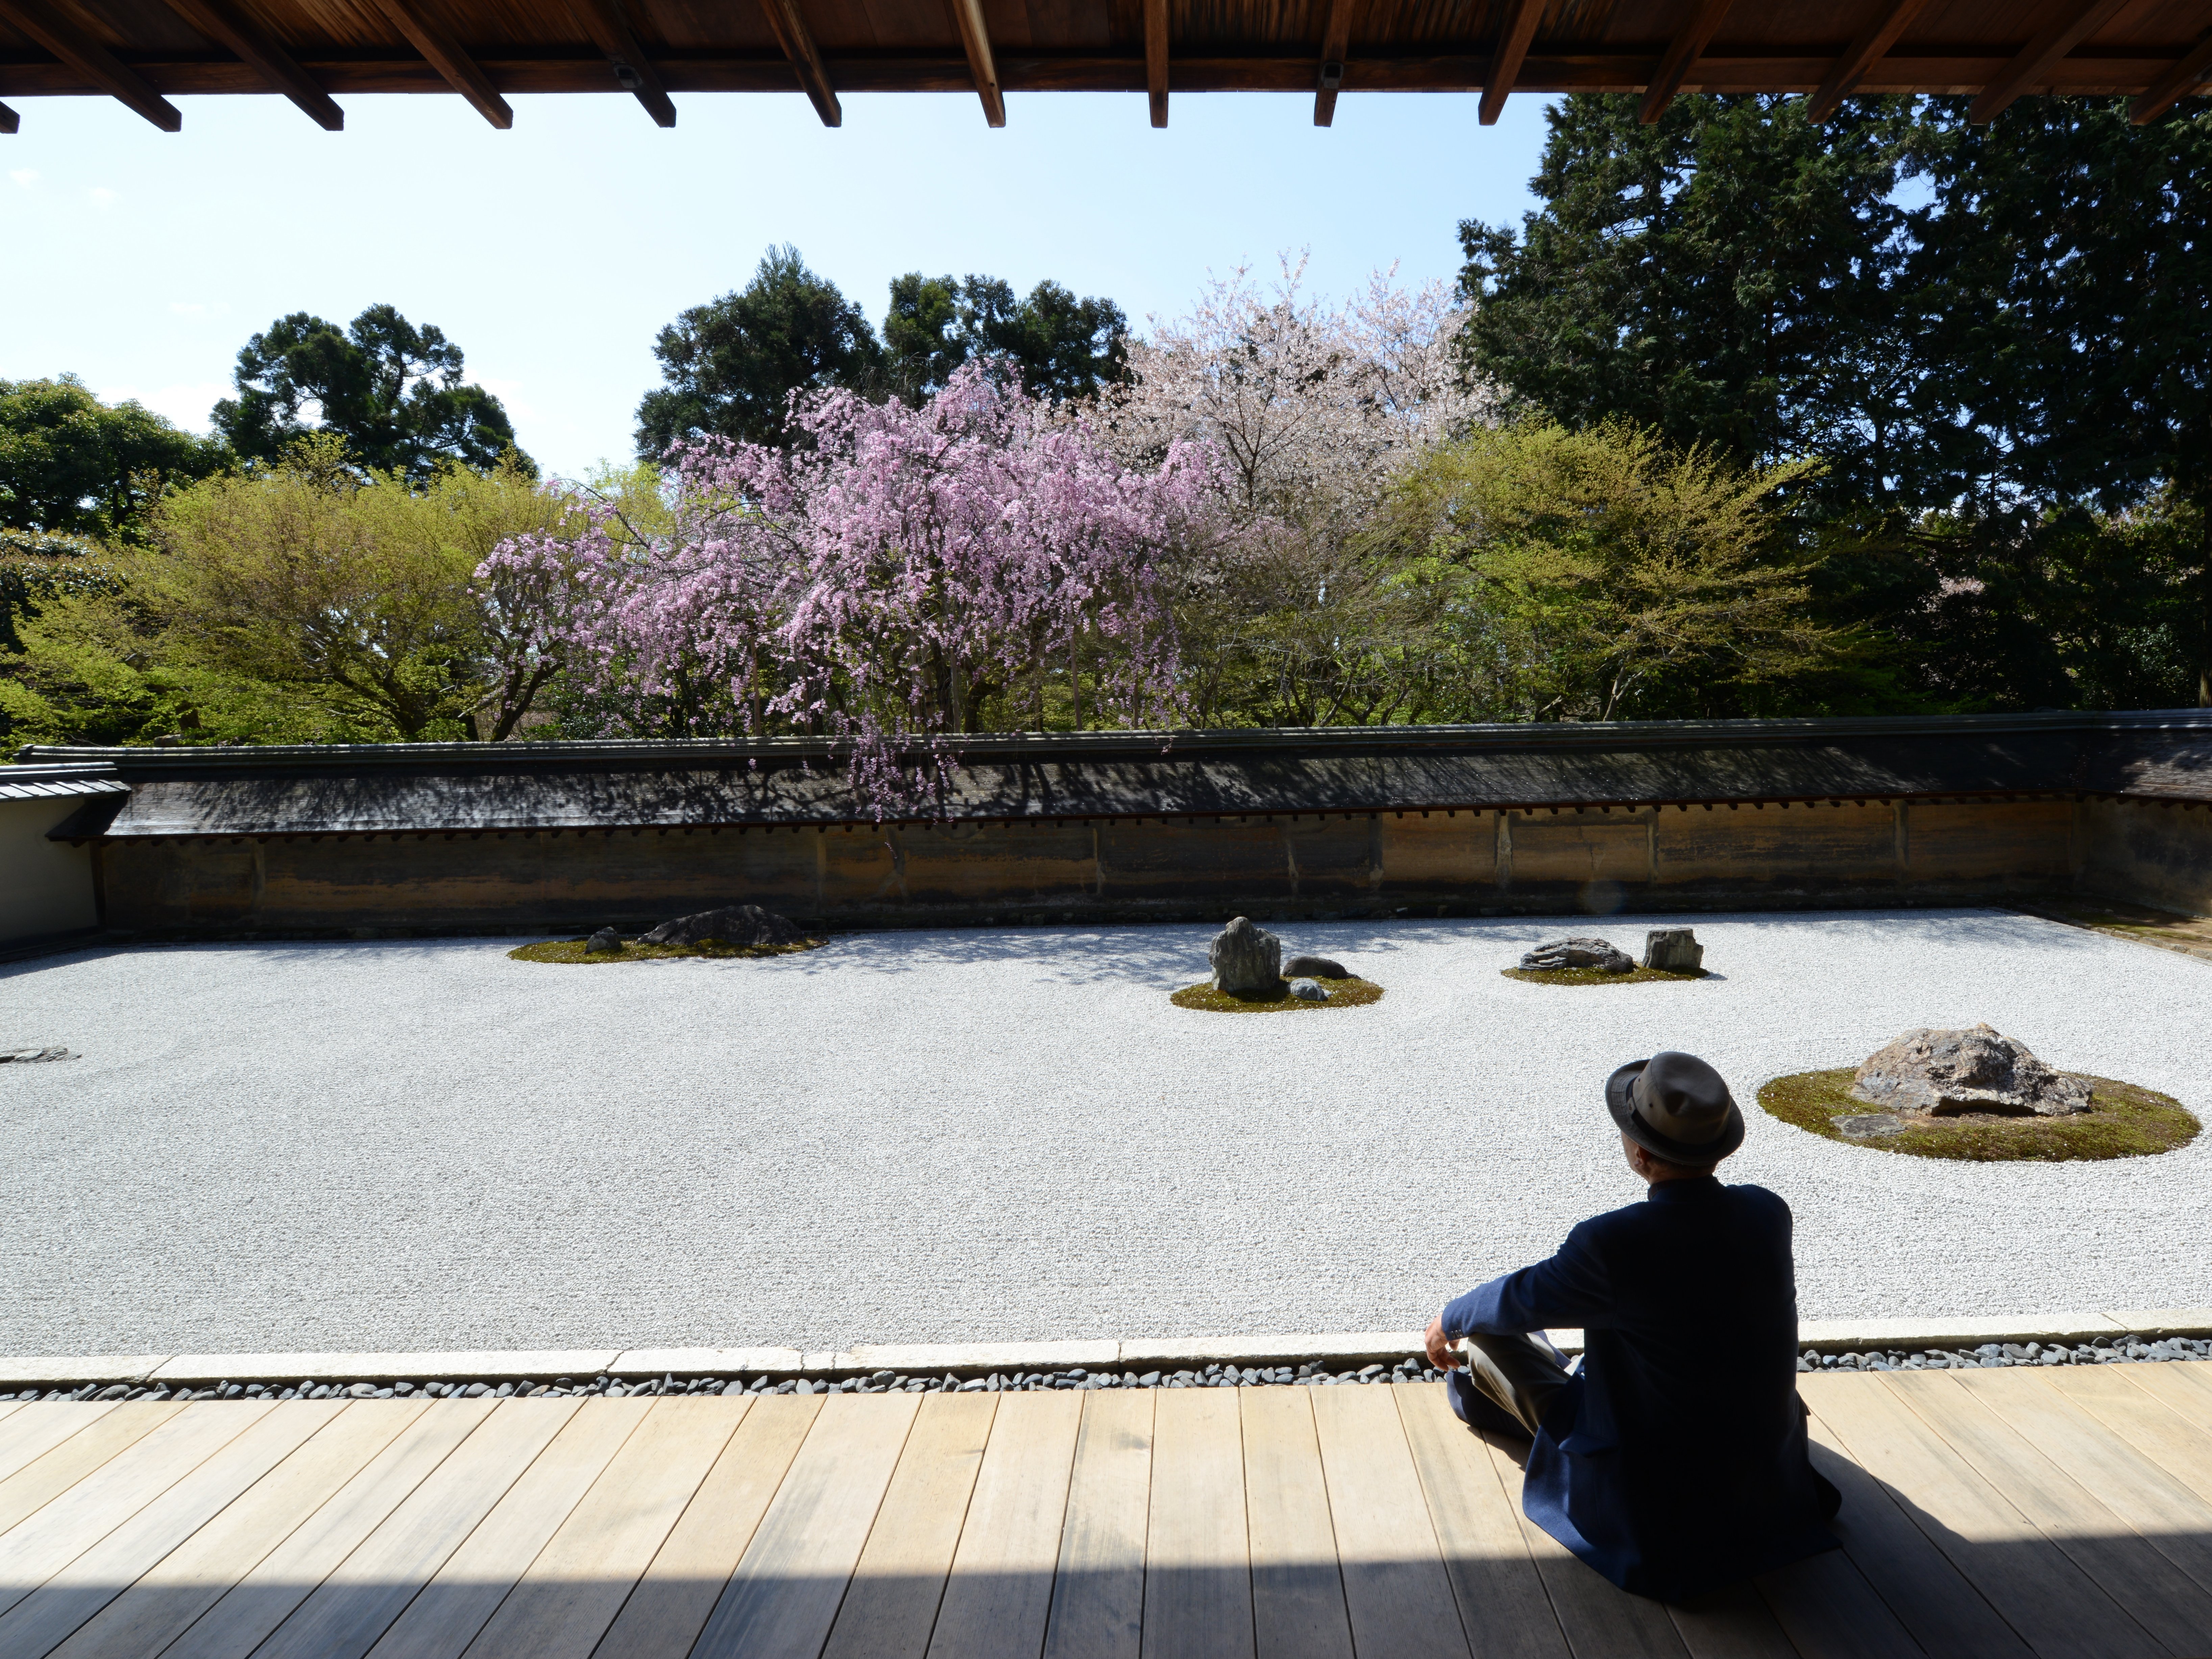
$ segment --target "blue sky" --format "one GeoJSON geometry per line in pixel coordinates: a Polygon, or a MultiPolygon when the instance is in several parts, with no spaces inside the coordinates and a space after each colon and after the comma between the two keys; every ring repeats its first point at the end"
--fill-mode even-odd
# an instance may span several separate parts
{"type": "Polygon", "coordinates": [[[1515,99],[1497,126],[1480,128],[1471,95],[1346,94],[1329,130],[1312,126],[1310,95],[1177,95],[1166,131],[1149,128],[1142,94],[1010,95],[1006,128],[989,131],[972,96],[847,97],[843,127],[830,131],[793,95],[678,95],[679,126],[663,132],[628,97],[514,98],[515,129],[498,133],[452,96],[348,97],[348,131],[327,135],[279,98],[183,98],[184,132],[167,136],[106,100],[19,100],[23,129],[0,149],[0,379],[76,372],[105,397],[135,397],[185,424],[202,428],[246,337],[292,309],[343,321],[377,301],[445,330],[466,352],[468,373],[506,400],[524,446],[550,470],[574,475],[601,458],[627,458],[635,404],[659,377],[650,348],[657,330],[683,308],[744,283],[767,244],[789,242],[880,321],[887,282],[902,270],[1000,275],[1023,291],[1044,276],[1118,301],[1136,321],[1184,310],[1208,273],[1309,248],[1311,286],[1337,295],[1395,260],[1406,280],[1455,275],[1459,219],[1518,219],[1544,135],[1542,100],[1515,99]]]}

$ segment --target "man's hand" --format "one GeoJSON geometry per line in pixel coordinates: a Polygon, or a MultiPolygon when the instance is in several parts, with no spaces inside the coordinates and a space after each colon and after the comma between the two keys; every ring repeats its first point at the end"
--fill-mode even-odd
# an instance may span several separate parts
{"type": "Polygon", "coordinates": [[[1425,1334],[1425,1352],[1430,1363],[1440,1370],[1449,1370],[1458,1367],[1464,1362],[1451,1340],[1445,1336],[1440,1315],[1431,1320],[1425,1334]]]}

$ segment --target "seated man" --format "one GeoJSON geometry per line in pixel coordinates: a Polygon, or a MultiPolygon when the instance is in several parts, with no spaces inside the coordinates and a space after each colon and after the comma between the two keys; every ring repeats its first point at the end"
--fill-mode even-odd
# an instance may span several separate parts
{"type": "Polygon", "coordinates": [[[1526,1515],[1615,1584],[1644,1596],[1679,1601],[1838,1545],[1824,1524],[1838,1510],[1840,1495],[1809,1463],[1804,1411],[1796,1392],[1796,1315],[1790,1208],[1759,1186],[1723,1186],[1711,1172],[1744,1139],[1744,1121],[1717,1072],[1691,1054],[1664,1052],[1614,1072],[1605,1091],[1632,1170],[1650,1184],[1645,1200],[1579,1223],[1554,1257],[1486,1284],[1447,1304],[1425,1335],[1430,1359],[1446,1372],[1447,1397],[1470,1427],[1534,1438],[1523,1487],[1526,1515]],[[1541,1333],[1547,1328],[1583,1328],[1587,1343],[1580,1371],[1571,1374],[1541,1333]]]}

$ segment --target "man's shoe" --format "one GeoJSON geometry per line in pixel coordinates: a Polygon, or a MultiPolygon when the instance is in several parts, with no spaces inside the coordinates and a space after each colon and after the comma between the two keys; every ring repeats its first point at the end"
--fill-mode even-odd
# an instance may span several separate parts
{"type": "Polygon", "coordinates": [[[1448,1402],[1455,1414],[1472,1431],[1489,1432],[1523,1441],[1532,1438],[1524,1423],[1475,1388],[1462,1368],[1446,1372],[1444,1384],[1448,1402]]]}

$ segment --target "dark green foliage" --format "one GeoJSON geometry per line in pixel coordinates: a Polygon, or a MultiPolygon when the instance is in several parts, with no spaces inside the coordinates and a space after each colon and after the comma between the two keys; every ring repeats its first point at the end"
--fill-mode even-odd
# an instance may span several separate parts
{"type": "MultiPolygon", "coordinates": [[[[137,537],[146,507],[169,483],[186,483],[219,470],[224,459],[219,445],[186,432],[133,401],[104,405],[74,374],[55,379],[0,382],[0,526],[55,537],[137,537]]],[[[27,540],[14,550],[33,550],[27,540]]]]}
{"type": "Polygon", "coordinates": [[[233,378],[240,396],[215,405],[214,424],[241,459],[273,463],[308,433],[321,430],[343,438],[351,460],[366,470],[398,472],[412,482],[424,482],[449,463],[488,469],[516,447],[513,427],[500,401],[481,386],[463,381],[464,353],[434,326],[416,327],[389,304],[371,306],[344,328],[304,312],[283,317],[240,350],[233,378]],[[301,417],[309,404],[319,411],[312,424],[301,417]]]}
{"type": "Polygon", "coordinates": [[[829,280],[808,270],[795,246],[770,247],[747,287],[686,311],[661,331],[654,346],[666,384],[647,393],[638,408],[637,453],[647,459],[660,458],[674,442],[709,435],[767,444],[787,442],[791,395],[839,386],[867,392],[882,379],[884,351],[864,313],[829,280]]]}
{"type": "Polygon", "coordinates": [[[1022,301],[1002,279],[971,275],[964,282],[949,276],[930,278],[915,272],[893,279],[884,331],[891,385],[903,398],[932,396],[959,366],[972,357],[994,358],[1017,371],[1026,391],[1052,402],[1088,397],[1125,373],[1127,322],[1120,307],[1109,299],[1078,297],[1057,283],[1042,281],[1022,301]]]}

